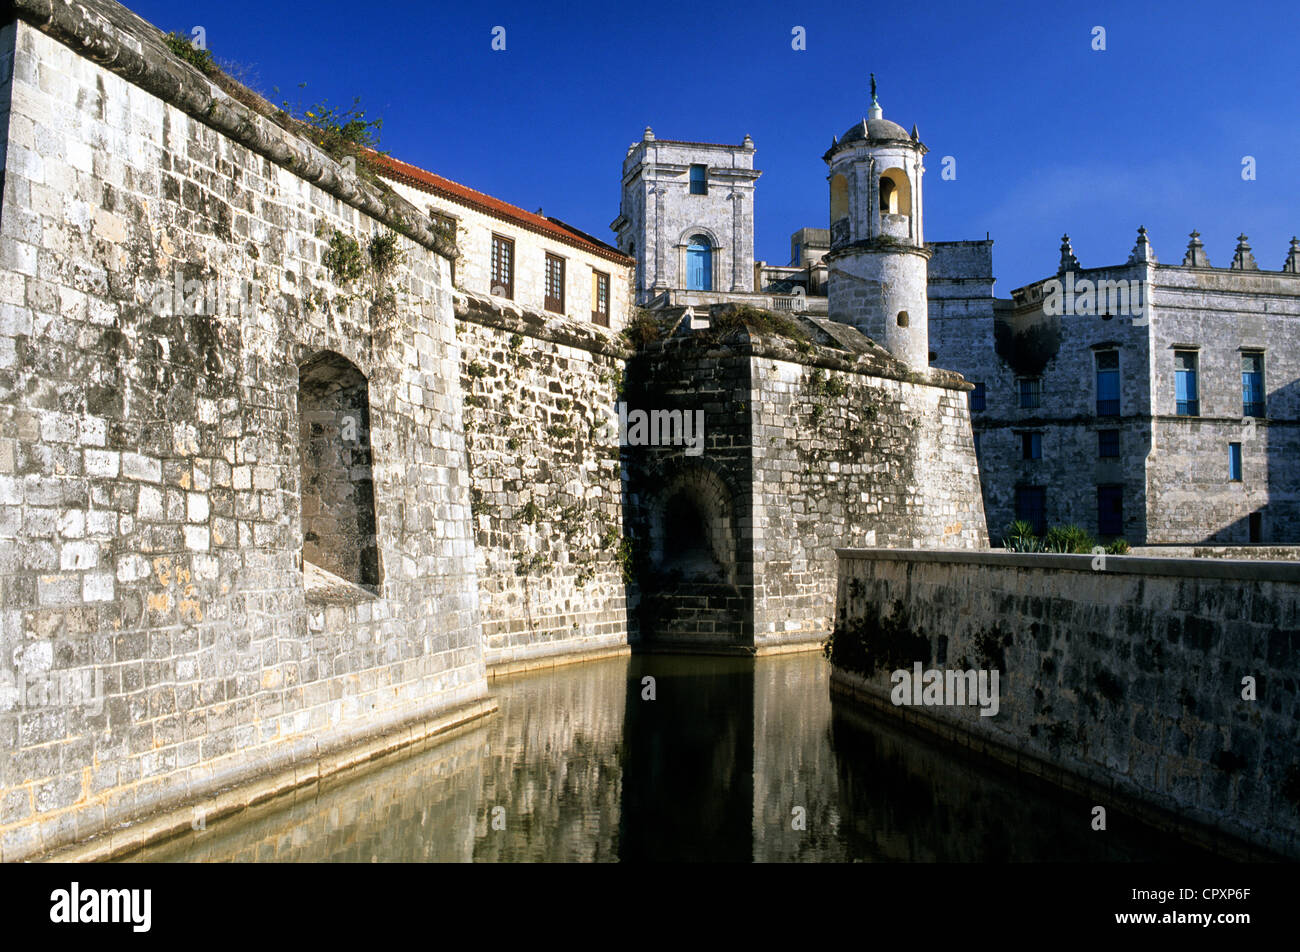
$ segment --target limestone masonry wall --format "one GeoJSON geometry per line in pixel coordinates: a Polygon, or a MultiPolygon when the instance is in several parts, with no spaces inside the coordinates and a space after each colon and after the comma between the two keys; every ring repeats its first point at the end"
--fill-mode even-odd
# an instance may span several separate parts
{"type": "Polygon", "coordinates": [[[761,646],[823,637],[831,627],[836,579],[835,548],[847,545],[934,548],[985,548],[988,544],[979,492],[978,470],[970,434],[965,391],[756,356],[753,360],[754,507],[755,639],[761,646]]]}
{"type": "Polygon", "coordinates": [[[1094,794],[1116,824],[1135,813],[1204,840],[1207,827],[1276,854],[1300,858],[1300,762],[1294,744],[1300,725],[1300,572],[1294,564],[1238,563],[1225,560],[1109,557],[1095,571],[1093,557],[909,551],[841,550],[836,621],[836,651],[859,640],[882,661],[878,672],[865,679],[838,669],[835,679],[870,705],[1058,783],[1094,794]],[[892,705],[889,672],[918,662],[927,668],[1000,670],[1000,704],[997,716],[981,717],[978,707],[892,705]],[[1254,679],[1255,700],[1243,699],[1245,677],[1254,679]]]}
{"type": "MultiPolygon", "coordinates": [[[[364,240],[419,212],[354,182],[332,160],[229,99],[165,51],[155,30],[112,3],[56,5],[52,30],[83,29],[112,69],[134,69],[132,83],[21,19],[4,33],[14,41],[0,259],[0,800],[0,859],[19,860],[168,808],[201,804],[222,788],[289,767],[306,778],[330,752],[363,736],[418,722],[486,695],[449,263],[433,244],[399,239],[406,262],[382,284],[339,286],[321,260],[334,231],[364,240]],[[351,499],[356,544],[373,547],[380,580],[317,574],[319,588],[304,583],[304,456],[301,414],[300,372],[322,354],[341,384],[368,391],[368,419],[334,421],[341,439],[369,440],[347,462],[374,492],[351,499]],[[174,101],[241,131],[240,142],[145,89],[171,89],[174,101]]],[[[341,497],[331,490],[315,501],[313,511],[341,497]]]]}
{"type": "Polygon", "coordinates": [[[482,618],[487,664],[527,661],[563,653],[617,648],[629,640],[623,553],[623,486],[615,402],[623,382],[625,350],[616,338],[587,323],[519,309],[499,299],[461,293],[456,306],[461,347],[460,384],[465,395],[465,423],[482,618]]]}

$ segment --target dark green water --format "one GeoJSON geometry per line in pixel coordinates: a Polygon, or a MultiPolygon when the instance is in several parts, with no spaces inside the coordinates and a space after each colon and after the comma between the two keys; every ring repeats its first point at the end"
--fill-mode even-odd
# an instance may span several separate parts
{"type": "Polygon", "coordinates": [[[218,822],[129,857],[136,861],[905,861],[1032,861],[1175,860],[1204,858],[1178,842],[1133,825],[1111,812],[1107,832],[1090,829],[1091,803],[1034,788],[1011,775],[928,744],[829,700],[827,663],[815,653],[752,660],[647,656],[576,665],[494,682],[501,711],[481,725],[443,741],[218,822]],[[656,699],[642,700],[642,678],[655,678],[656,699]]]}

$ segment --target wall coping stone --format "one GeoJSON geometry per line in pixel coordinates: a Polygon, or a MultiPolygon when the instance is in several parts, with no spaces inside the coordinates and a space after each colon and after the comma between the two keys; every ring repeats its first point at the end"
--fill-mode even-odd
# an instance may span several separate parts
{"type": "Polygon", "coordinates": [[[363,180],[309,141],[271,121],[264,113],[274,114],[279,111],[261,96],[223,75],[220,85],[171,53],[160,30],[113,0],[14,0],[14,10],[20,20],[239,144],[282,167],[428,249],[451,260],[457,256],[455,246],[433,231],[425,215],[395,192],[363,180]]]}
{"type": "Polygon", "coordinates": [[[455,318],[489,327],[625,360],[632,356],[632,350],[620,337],[599,326],[550,312],[533,309],[508,301],[457,288],[452,290],[455,318]]]}
{"type": "MultiPolygon", "coordinates": [[[[1300,564],[1278,561],[1125,556],[1107,554],[1104,572],[1110,574],[1151,575],[1196,578],[1300,583],[1300,564]]],[[[836,548],[838,559],[964,564],[1095,573],[1091,563],[1096,556],[1089,554],[1018,553],[945,549],[836,548]]]]}

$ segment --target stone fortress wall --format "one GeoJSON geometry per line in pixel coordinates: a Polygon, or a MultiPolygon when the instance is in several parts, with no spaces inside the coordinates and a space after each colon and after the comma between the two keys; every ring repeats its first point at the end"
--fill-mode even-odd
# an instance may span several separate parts
{"type": "Polygon", "coordinates": [[[8,116],[0,271],[0,536],[0,859],[20,860],[173,808],[216,803],[222,790],[257,777],[287,787],[326,771],[344,748],[399,728],[406,739],[488,707],[448,248],[423,224],[421,212],[360,182],[322,153],[228,96],[166,50],[157,31],[114,3],[19,4],[19,20],[4,26],[8,116]],[[302,563],[304,543],[322,506],[356,521],[370,506],[369,525],[352,524],[377,556],[377,575],[346,576],[302,563]],[[374,288],[341,287],[321,261],[335,232],[365,240],[397,228],[405,262],[374,288]],[[313,467],[299,425],[308,436],[330,426],[350,431],[354,489],[343,491],[313,467]],[[328,422],[340,392],[361,387],[369,414],[328,422]]]}
{"type": "Polygon", "coordinates": [[[1199,559],[1033,555],[841,549],[835,639],[867,643],[880,666],[872,673],[837,667],[832,686],[891,718],[1057,785],[1086,794],[1105,809],[1111,827],[1140,820],[1236,858],[1300,857],[1300,761],[1297,757],[1297,659],[1300,655],[1300,570],[1294,565],[1199,559]],[[983,716],[974,705],[894,705],[890,675],[896,668],[912,671],[915,661],[927,669],[1000,671],[997,716],[983,716]]]}

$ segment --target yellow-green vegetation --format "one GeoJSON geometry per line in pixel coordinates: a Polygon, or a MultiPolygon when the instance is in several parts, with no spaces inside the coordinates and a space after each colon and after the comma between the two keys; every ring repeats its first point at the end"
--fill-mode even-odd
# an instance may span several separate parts
{"type": "Polygon", "coordinates": [[[786,315],[746,305],[716,309],[711,315],[709,333],[719,341],[742,327],[765,336],[778,336],[792,341],[798,350],[810,353],[812,342],[806,329],[796,321],[786,315]]]}
{"type": "Polygon", "coordinates": [[[398,245],[399,237],[394,231],[383,231],[372,236],[367,245],[367,251],[370,262],[370,269],[378,278],[383,279],[392,273],[405,259],[405,253],[398,245]]]}
{"type": "Polygon", "coordinates": [[[220,70],[210,52],[205,48],[195,46],[190,38],[178,32],[171,32],[165,35],[164,39],[168,47],[177,57],[194,66],[207,77],[213,75],[220,70]]]}
{"type": "Polygon", "coordinates": [[[627,326],[621,331],[621,336],[630,344],[636,347],[641,347],[663,337],[665,329],[661,320],[648,311],[638,308],[627,326]]]}

